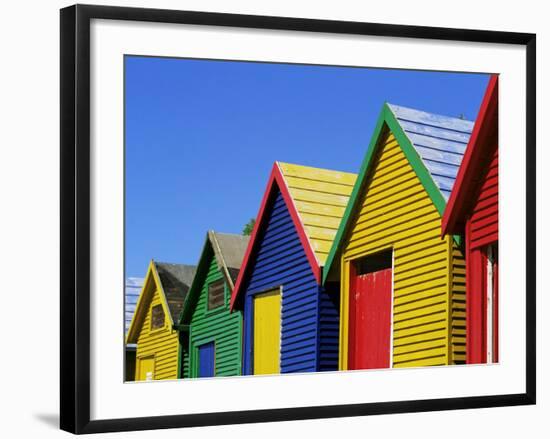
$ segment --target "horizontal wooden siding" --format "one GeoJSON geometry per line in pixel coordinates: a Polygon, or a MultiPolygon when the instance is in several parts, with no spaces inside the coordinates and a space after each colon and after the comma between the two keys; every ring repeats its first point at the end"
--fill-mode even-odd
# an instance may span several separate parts
{"type": "Polygon", "coordinates": [[[318,371],[333,371],[338,369],[339,339],[339,290],[336,285],[329,285],[325,288],[320,288],[319,319],[319,358],[318,371]]]}
{"type": "Polygon", "coordinates": [[[449,240],[440,237],[441,218],[438,212],[394,137],[390,132],[385,138],[372,165],[372,171],[366,183],[366,192],[359,207],[343,255],[343,260],[350,260],[379,251],[394,248],[393,354],[393,367],[402,367],[443,365],[449,363],[449,270],[449,240]]]}
{"type": "Polygon", "coordinates": [[[259,237],[260,241],[250,270],[245,288],[245,306],[244,310],[245,326],[244,344],[245,354],[243,369],[245,374],[253,374],[253,348],[252,344],[253,334],[253,296],[282,286],[281,373],[316,371],[317,364],[319,287],[314,276],[292,220],[281,193],[277,190],[272,196],[270,210],[266,218],[266,224],[259,237]]]}
{"type": "Polygon", "coordinates": [[[196,306],[191,319],[190,328],[190,362],[183,368],[194,372],[198,371],[198,363],[197,350],[200,345],[213,341],[215,345],[215,376],[232,376],[241,374],[242,316],[240,312],[229,313],[229,299],[230,293],[226,284],[225,289],[224,305],[211,310],[207,310],[208,284],[223,278],[213,253],[210,249],[210,265],[196,306]]]}
{"type": "Polygon", "coordinates": [[[470,225],[469,229],[470,235],[470,244],[471,248],[477,248],[489,244],[498,240],[498,149],[496,147],[487,172],[484,177],[474,209],[470,219],[470,225]]]}
{"type": "Polygon", "coordinates": [[[453,246],[451,259],[452,263],[452,272],[451,270],[452,282],[451,311],[451,324],[450,331],[452,351],[452,364],[466,364],[466,271],[465,260],[463,252],[453,240],[451,242],[453,246]]]}
{"type": "Polygon", "coordinates": [[[150,331],[151,319],[151,306],[161,305],[161,298],[157,289],[147,304],[147,312],[138,339],[136,357],[140,358],[154,355],[155,361],[154,380],[171,379],[175,379],[179,376],[177,374],[178,358],[178,348],[179,344],[177,331],[172,330],[169,316],[165,314],[165,328],[152,331],[150,331]]]}

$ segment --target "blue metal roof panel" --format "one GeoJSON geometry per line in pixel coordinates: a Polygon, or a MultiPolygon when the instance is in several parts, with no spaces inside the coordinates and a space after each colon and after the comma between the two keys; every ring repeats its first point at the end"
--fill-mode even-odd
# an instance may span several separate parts
{"type": "Polygon", "coordinates": [[[388,104],[394,115],[428,170],[444,198],[448,200],[467,145],[474,126],[474,122],[462,119],[439,115],[400,106],[388,104]]]}
{"type": "Polygon", "coordinates": [[[144,279],[142,278],[130,277],[126,279],[125,288],[125,333],[127,334],[130,325],[136,306],[143,283],[144,279]]]}

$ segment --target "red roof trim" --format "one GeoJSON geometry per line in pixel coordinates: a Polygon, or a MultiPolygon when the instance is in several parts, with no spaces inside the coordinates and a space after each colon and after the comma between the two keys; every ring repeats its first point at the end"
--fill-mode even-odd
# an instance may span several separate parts
{"type": "Polygon", "coordinates": [[[479,180],[479,176],[488,161],[483,158],[489,156],[498,142],[498,75],[492,75],[489,81],[469,143],[467,147],[442,219],[442,235],[462,233],[464,224],[473,200],[472,194],[476,191],[479,180]]]}
{"type": "Polygon", "coordinates": [[[321,271],[320,266],[310,241],[305,231],[305,229],[295,204],[282,173],[277,162],[275,165],[278,171],[274,174],[280,190],[289,210],[308,260],[312,269],[314,275],[318,283],[321,283],[321,271]]]}
{"type": "Polygon", "coordinates": [[[321,280],[321,269],[316,257],[297,210],[289,191],[281,171],[277,163],[275,163],[272,169],[256,220],[241,266],[234,288],[231,295],[230,306],[230,311],[234,310],[244,279],[247,274],[249,264],[252,258],[253,251],[257,244],[257,239],[259,232],[264,225],[267,206],[275,185],[278,187],[286,204],[311,267],[314,275],[319,284],[321,280]]]}

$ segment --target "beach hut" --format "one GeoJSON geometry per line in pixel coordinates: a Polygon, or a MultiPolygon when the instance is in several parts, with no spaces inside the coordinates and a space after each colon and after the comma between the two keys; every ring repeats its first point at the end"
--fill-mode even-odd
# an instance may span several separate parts
{"type": "Polygon", "coordinates": [[[465,264],[459,241],[449,235],[441,237],[441,219],[473,127],[473,122],[457,118],[443,116],[385,103],[382,109],[351,197],[327,261],[323,277],[325,282],[341,280],[340,309],[340,370],[458,364],[465,362],[465,264]]]}
{"type": "Polygon", "coordinates": [[[143,285],[127,335],[127,344],[137,344],[135,377],[136,381],[143,381],[169,379],[176,379],[178,375],[178,359],[179,343],[178,332],[174,327],[182,310],[184,301],[192,281],[195,271],[195,266],[151,261],[143,285]]]}
{"type": "MultiPolygon", "coordinates": [[[[269,374],[336,370],[338,354],[338,314],[337,293],[330,295],[320,285],[323,266],[349,198],[356,176],[348,173],[276,162],[273,167],[231,300],[231,310],[243,309],[244,328],[243,335],[243,374],[269,374]]],[[[336,285],[327,285],[327,289],[336,288],[336,285]]]]}
{"type": "Polygon", "coordinates": [[[443,217],[442,226],[442,234],[459,234],[465,237],[467,311],[466,315],[467,331],[467,363],[487,363],[498,362],[498,76],[492,76],[491,78],[452,192],[443,217]]]}
{"type": "Polygon", "coordinates": [[[249,240],[248,236],[220,233],[209,230],[197,267],[197,271],[185,302],[178,327],[181,332],[180,365],[181,363],[180,377],[186,378],[240,375],[242,362],[242,316],[241,312],[229,313],[229,300],[249,240]]]}

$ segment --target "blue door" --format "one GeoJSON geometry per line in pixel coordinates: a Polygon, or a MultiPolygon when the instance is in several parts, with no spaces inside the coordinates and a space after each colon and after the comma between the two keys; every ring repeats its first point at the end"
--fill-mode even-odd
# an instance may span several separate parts
{"type": "Polygon", "coordinates": [[[214,377],[215,373],[215,347],[214,342],[210,342],[202,345],[198,347],[199,354],[198,357],[198,377],[214,377]]]}

